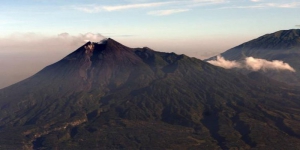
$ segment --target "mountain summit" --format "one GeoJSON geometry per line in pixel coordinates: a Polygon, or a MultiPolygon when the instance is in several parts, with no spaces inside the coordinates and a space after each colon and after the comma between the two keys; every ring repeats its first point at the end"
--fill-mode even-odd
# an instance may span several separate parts
{"type": "Polygon", "coordinates": [[[275,55],[288,54],[295,54],[299,55],[300,51],[299,52],[300,42],[300,29],[293,29],[291,30],[283,30],[268,34],[262,36],[258,38],[242,44],[227,51],[221,54],[224,58],[231,60],[238,60],[243,58],[244,57],[251,56],[257,58],[263,58],[276,59],[281,58],[275,55]]]}
{"type": "Polygon", "coordinates": [[[246,75],[216,67],[197,59],[173,53],[158,52],[146,47],[142,48],[129,48],[111,39],[107,39],[104,43],[87,43],[61,60],[45,68],[31,77],[6,88],[0,90],[0,149],[7,149],[229,149],[233,148],[247,149],[251,148],[260,149],[300,149],[300,130],[298,125],[300,116],[299,89],[294,89],[287,85],[269,79],[259,74],[246,75]]]}

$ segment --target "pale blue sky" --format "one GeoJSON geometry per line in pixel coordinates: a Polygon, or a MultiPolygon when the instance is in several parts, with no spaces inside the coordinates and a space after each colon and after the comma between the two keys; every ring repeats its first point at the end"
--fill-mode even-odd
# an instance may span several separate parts
{"type": "Polygon", "coordinates": [[[284,29],[296,28],[295,25],[300,24],[299,13],[300,15],[300,2],[295,0],[195,0],[132,0],[87,0],[83,1],[77,0],[16,0],[12,1],[0,0],[0,29],[1,35],[7,35],[17,32],[31,32],[53,35],[65,32],[72,34],[84,33],[88,32],[97,33],[101,33],[106,36],[127,35],[132,35],[142,37],[164,38],[179,37],[191,37],[220,35],[251,34],[257,35],[284,29]]]}
{"type": "Polygon", "coordinates": [[[44,67],[57,61],[83,44],[84,39],[97,40],[101,38],[100,34],[114,39],[130,47],[140,47],[147,46],[155,50],[161,51],[181,53],[202,59],[217,54],[242,43],[258,37],[262,35],[280,30],[296,28],[300,28],[300,0],[163,0],[67,0],[0,0],[0,88],[4,87],[23,79],[35,73],[44,67]]]}

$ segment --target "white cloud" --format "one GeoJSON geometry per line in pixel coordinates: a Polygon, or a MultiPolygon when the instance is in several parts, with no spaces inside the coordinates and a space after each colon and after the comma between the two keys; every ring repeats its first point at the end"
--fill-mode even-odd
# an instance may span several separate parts
{"type": "Polygon", "coordinates": [[[269,69],[272,70],[287,70],[293,72],[295,72],[295,70],[287,63],[282,62],[284,61],[277,60],[267,61],[267,60],[250,57],[247,57],[245,60],[245,64],[248,69],[255,71],[262,70],[264,71],[269,69]]]}
{"type": "Polygon", "coordinates": [[[300,2],[291,2],[289,3],[261,3],[254,5],[237,6],[222,7],[218,9],[247,9],[264,8],[300,8],[300,2]]]}
{"type": "Polygon", "coordinates": [[[149,15],[162,16],[169,15],[177,13],[186,12],[190,10],[188,9],[171,9],[169,10],[163,10],[153,11],[146,13],[149,15]]]}
{"type": "Polygon", "coordinates": [[[245,58],[245,60],[241,61],[241,62],[225,60],[222,56],[217,56],[217,60],[211,60],[207,62],[210,63],[213,65],[225,68],[225,69],[240,68],[245,68],[254,71],[264,70],[262,71],[271,70],[285,70],[293,72],[295,72],[295,69],[290,66],[289,64],[279,60],[274,60],[270,61],[263,59],[256,58],[250,57],[245,58]]]}
{"type": "Polygon", "coordinates": [[[109,6],[93,5],[75,6],[73,6],[74,9],[85,12],[90,13],[95,13],[103,11],[115,11],[129,9],[145,8],[150,7],[156,7],[160,6],[177,2],[178,1],[173,1],[169,2],[165,2],[149,3],[147,3],[131,4],[123,5],[109,6]]]}
{"type": "Polygon", "coordinates": [[[189,3],[195,6],[200,6],[204,5],[217,4],[226,3],[230,1],[224,0],[191,0],[193,1],[189,1],[189,3]]]}
{"type": "Polygon", "coordinates": [[[237,68],[241,68],[241,64],[235,61],[232,61],[226,60],[221,56],[217,56],[217,60],[211,60],[207,62],[213,65],[221,67],[227,69],[237,68]]]}
{"type": "Polygon", "coordinates": [[[278,5],[278,7],[285,8],[296,8],[300,7],[300,2],[292,2],[294,3],[290,3],[282,4],[278,5]]]}
{"type": "Polygon", "coordinates": [[[111,6],[103,6],[102,8],[107,11],[114,11],[127,9],[140,8],[151,7],[155,7],[164,5],[172,3],[174,3],[174,1],[172,2],[166,2],[150,3],[134,4],[125,5],[111,6]]]}
{"type": "Polygon", "coordinates": [[[73,9],[88,13],[97,13],[104,10],[103,9],[101,6],[93,5],[83,5],[85,6],[82,5],[80,6],[74,6],[72,7],[73,9]]]}
{"type": "Polygon", "coordinates": [[[94,5],[82,5],[72,6],[72,9],[75,9],[83,12],[90,13],[97,13],[103,11],[116,11],[130,9],[148,8],[155,7],[167,6],[175,8],[169,10],[188,10],[188,8],[193,7],[201,6],[206,5],[224,3],[228,1],[224,0],[180,0],[177,1],[160,2],[144,3],[137,3],[118,5],[110,6],[98,5],[92,4],[94,5]],[[184,9],[174,9],[177,7],[184,7],[184,9]]]}
{"type": "Polygon", "coordinates": [[[224,0],[193,0],[190,2],[199,3],[222,3],[226,1],[224,0]]]}
{"type": "Polygon", "coordinates": [[[79,34],[75,36],[70,35],[67,33],[62,33],[58,35],[58,38],[63,38],[63,40],[70,40],[74,42],[79,43],[91,41],[92,42],[98,42],[105,38],[104,36],[103,36],[99,33],[91,33],[79,34]]]}
{"type": "Polygon", "coordinates": [[[256,2],[260,2],[262,0],[251,0],[249,1],[256,2]]]}
{"type": "Polygon", "coordinates": [[[269,7],[282,8],[296,8],[300,6],[300,2],[293,2],[291,3],[268,3],[264,4],[265,7],[269,7]]]}

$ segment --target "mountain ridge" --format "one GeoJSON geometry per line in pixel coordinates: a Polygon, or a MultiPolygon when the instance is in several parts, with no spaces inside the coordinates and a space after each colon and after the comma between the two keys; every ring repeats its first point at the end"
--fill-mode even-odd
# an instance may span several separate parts
{"type": "Polygon", "coordinates": [[[213,149],[248,148],[259,149],[282,147],[287,148],[300,148],[300,131],[297,125],[300,121],[299,89],[277,82],[264,83],[271,81],[264,77],[254,74],[255,79],[246,76],[236,71],[223,69],[197,59],[171,53],[157,52],[149,48],[129,48],[109,38],[106,43],[87,43],[61,60],[45,68],[30,78],[0,90],[0,148],[7,149],[51,149],[55,148],[80,149],[127,149],[213,149]],[[257,75],[261,80],[265,82],[256,81],[257,75]]]}
{"type": "MultiPolygon", "coordinates": [[[[283,30],[261,36],[257,38],[244,43],[230,49],[220,54],[224,59],[232,61],[237,61],[239,62],[244,61],[245,58],[250,57],[267,60],[268,61],[279,60],[290,65],[295,71],[295,72],[286,71],[282,70],[276,71],[278,70],[272,71],[259,71],[263,74],[270,78],[293,85],[300,86],[300,61],[297,59],[300,55],[300,29],[292,29],[290,30],[283,30]]],[[[206,61],[217,60],[217,56],[212,57],[205,60],[206,61]]]]}

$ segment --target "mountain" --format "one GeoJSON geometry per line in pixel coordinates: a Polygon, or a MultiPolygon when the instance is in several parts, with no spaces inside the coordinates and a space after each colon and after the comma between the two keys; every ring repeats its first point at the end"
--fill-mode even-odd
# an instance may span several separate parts
{"type": "MultiPolygon", "coordinates": [[[[296,85],[300,86],[300,59],[299,61],[300,53],[300,29],[293,29],[289,30],[284,30],[278,31],[274,33],[264,35],[258,38],[242,44],[226,51],[220,54],[223,57],[227,60],[241,61],[248,57],[251,57],[263,59],[270,61],[275,60],[279,60],[289,64],[293,69],[294,67],[295,72],[287,71],[279,70],[281,71],[275,70],[265,70],[260,72],[265,75],[276,80],[287,83],[292,85],[296,85]]],[[[216,60],[216,56],[212,57],[204,61],[216,60]]]]}
{"type": "Polygon", "coordinates": [[[257,73],[253,73],[246,76],[233,70],[226,70],[197,59],[173,53],[158,52],[146,47],[142,48],[129,48],[111,39],[108,39],[102,43],[87,43],[61,60],[47,67],[25,80],[0,90],[0,149],[251,149],[300,149],[300,89],[275,81],[257,73]]]}

